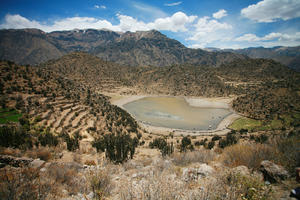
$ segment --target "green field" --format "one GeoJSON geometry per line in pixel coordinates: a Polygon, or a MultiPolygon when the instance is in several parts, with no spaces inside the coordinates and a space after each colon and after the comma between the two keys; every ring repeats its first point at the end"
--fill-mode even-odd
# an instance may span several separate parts
{"type": "Polygon", "coordinates": [[[267,120],[257,120],[244,117],[239,119],[238,119],[232,123],[229,127],[231,129],[238,131],[242,129],[246,129],[251,132],[252,131],[257,131],[276,130],[293,126],[291,125],[299,122],[300,117],[299,113],[293,113],[291,114],[280,115],[279,119],[267,120]]]}
{"type": "Polygon", "coordinates": [[[256,129],[257,128],[262,126],[262,121],[258,120],[256,120],[248,118],[241,118],[236,120],[228,127],[230,128],[238,131],[242,129],[247,129],[248,131],[252,131],[256,129]]]}
{"type": "Polygon", "coordinates": [[[0,110],[0,124],[4,124],[10,122],[18,122],[20,117],[22,117],[22,113],[21,115],[17,110],[1,109],[0,110]]]}

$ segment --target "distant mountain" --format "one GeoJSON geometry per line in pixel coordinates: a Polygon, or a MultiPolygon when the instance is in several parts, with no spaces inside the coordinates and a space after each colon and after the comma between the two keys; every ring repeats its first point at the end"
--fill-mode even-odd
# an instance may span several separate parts
{"type": "Polygon", "coordinates": [[[251,58],[261,58],[272,59],[290,67],[291,68],[300,71],[300,46],[292,47],[285,47],[279,46],[277,47],[270,48],[258,47],[254,47],[242,49],[232,50],[233,49],[220,50],[217,52],[229,52],[242,54],[250,57],[251,58]]]}
{"type": "Polygon", "coordinates": [[[112,61],[121,64],[131,66],[168,66],[174,64],[190,63],[191,64],[213,66],[220,66],[221,64],[230,62],[238,58],[242,59],[246,57],[229,52],[209,52],[199,49],[189,49],[176,40],[171,39],[157,31],[145,31],[120,33],[107,30],[96,30],[90,29],[84,30],[58,31],[47,33],[37,29],[10,29],[8,30],[0,30],[0,59],[14,61],[21,64],[38,64],[52,59],[56,59],[68,53],[76,51],[83,51],[101,58],[107,61],[112,61]]]}

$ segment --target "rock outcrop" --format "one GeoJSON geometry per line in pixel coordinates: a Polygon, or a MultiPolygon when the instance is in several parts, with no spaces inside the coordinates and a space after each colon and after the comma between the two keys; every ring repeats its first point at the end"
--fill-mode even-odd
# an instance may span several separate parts
{"type": "Polygon", "coordinates": [[[288,172],[281,166],[273,163],[273,162],[266,160],[262,161],[261,164],[260,170],[263,174],[264,178],[265,181],[269,181],[271,183],[275,183],[280,182],[283,180],[287,179],[289,176],[288,172]]]}

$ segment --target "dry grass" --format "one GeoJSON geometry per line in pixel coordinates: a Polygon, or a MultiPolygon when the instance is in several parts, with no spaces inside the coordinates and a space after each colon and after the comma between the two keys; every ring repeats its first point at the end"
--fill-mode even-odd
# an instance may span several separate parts
{"type": "Polygon", "coordinates": [[[192,151],[194,152],[178,153],[174,153],[171,157],[175,165],[183,166],[187,165],[191,163],[199,162],[204,163],[208,163],[212,161],[216,158],[216,154],[214,151],[203,149],[204,150],[192,151]]]}
{"type": "Polygon", "coordinates": [[[76,194],[79,192],[83,193],[87,191],[87,184],[83,176],[79,173],[79,169],[77,165],[72,163],[63,163],[65,164],[52,163],[49,167],[47,173],[48,178],[54,180],[57,185],[60,185],[64,187],[69,193],[70,194],[76,194]]]}
{"type": "Polygon", "coordinates": [[[87,179],[89,180],[90,186],[97,200],[105,199],[106,196],[109,196],[114,186],[113,185],[111,179],[110,173],[108,168],[105,168],[105,169],[94,171],[92,171],[88,174],[87,179]]]}
{"type": "Polygon", "coordinates": [[[52,150],[48,147],[40,147],[36,149],[32,149],[25,152],[25,156],[35,159],[39,158],[40,159],[46,161],[48,161],[52,159],[52,150]]]}
{"type": "Polygon", "coordinates": [[[96,165],[96,162],[93,160],[86,160],[84,163],[85,165],[94,166],[96,165]]]}
{"type": "Polygon", "coordinates": [[[22,152],[18,149],[9,148],[1,147],[0,150],[0,154],[3,155],[7,155],[11,156],[20,157],[22,156],[22,152]]]}
{"type": "Polygon", "coordinates": [[[241,143],[225,148],[225,149],[222,155],[222,159],[224,164],[227,166],[234,167],[242,165],[246,166],[251,169],[258,169],[262,160],[269,160],[273,161],[276,156],[276,149],[275,149],[269,145],[265,144],[247,143],[241,143]]]}

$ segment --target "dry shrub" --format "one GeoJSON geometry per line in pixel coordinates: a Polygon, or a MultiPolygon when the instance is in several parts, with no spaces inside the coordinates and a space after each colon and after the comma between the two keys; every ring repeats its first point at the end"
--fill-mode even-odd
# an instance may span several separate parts
{"type": "Polygon", "coordinates": [[[48,147],[39,147],[38,149],[34,149],[28,150],[29,151],[25,152],[25,155],[31,158],[36,159],[38,158],[45,161],[48,161],[52,159],[52,153],[50,148],[48,147]]]}
{"type": "Polygon", "coordinates": [[[103,168],[105,169],[95,171],[91,171],[88,175],[88,179],[90,183],[91,188],[95,195],[95,197],[97,200],[104,199],[105,196],[109,196],[113,188],[113,185],[111,179],[110,173],[107,168],[103,168]]]}
{"type": "Polygon", "coordinates": [[[12,156],[19,157],[22,155],[20,150],[18,149],[9,148],[1,147],[0,150],[0,154],[3,155],[8,155],[12,156]]]}
{"type": "Polygon", "coordinates": [[[31,168],[4,168],[0,170],[0,199],[6,199],[10,200],[19,199],[29,200],[34,199],[46,199],[50,192],[52,192],[52,188],[51,184],[49,180],[45,182],[41,181],[41,178],[39,173],[39,169],[31,168]]]}
{"type": "Polygon", "coordinates": [[[276,150],[269,145],[265,144],[247,143],[241,143],[225,148],[225,149],[222,155],[222,159],[225,165],[232,167],[243,165],[253,169],[258,169],[262,160],[269,160],[273,161],[276,156],[277,155],[276,150]]]}
{"type": "Polygon", "coordinates": [[[180,153],[174,153],[171,157],[173,161],[174,164],[177,165],[183,166],[187,165],[191,163],[199,162],[203,163],[207,163],[214,160],[216,156],[216,153],[213,151],[204,149],[202,150],[190,152],[180,153]]]}
{"type": "Polygon", "coordinates": [[[295,168],[300,166],[300,152],[299,154],[300,148],[300,136],[298,132],[298,135],[294,135],[286,137],[282,136],[277,136],[269,140],[271,146],[278,152],[278,156],[276,156],[275,161],[279,164],[283,166],[292,174],[294,174],[295,168]]]}
{"type": "Polygon", "coordinates": [[[240,174],[234,173],[228,173],[230,174],[226,174],[222,177],[220,179],[223,183],[224,188],[223,193],[222,192],[218,199],[237,199],[258,200],[262,200],[260,199],[268,200],[275,199],[271,196],[273,195],[271,185],[267,186],[263,181],[258,178],[254,176],[245,176],[240,174]]]}
{"type": "Polygon", "coordinates": [[[49,167],[47,171],[47,176],[52,179],[58,184],[62,185],[67,189],[70,194],[76,194],[79,192],[85,192],[86,188],[84,187],[85,183],[85,182],[82,178],[79,173],[79,167],[76,165],[71,163],[67,163],[61,164],[54,163],[49,166],[49,167]]]}
{"type": "Polygon", "coordinates": [[[96,164],[94,160],[86,160],[84,164],[87,165],[91,166],[95,166],[96,164]]]}

